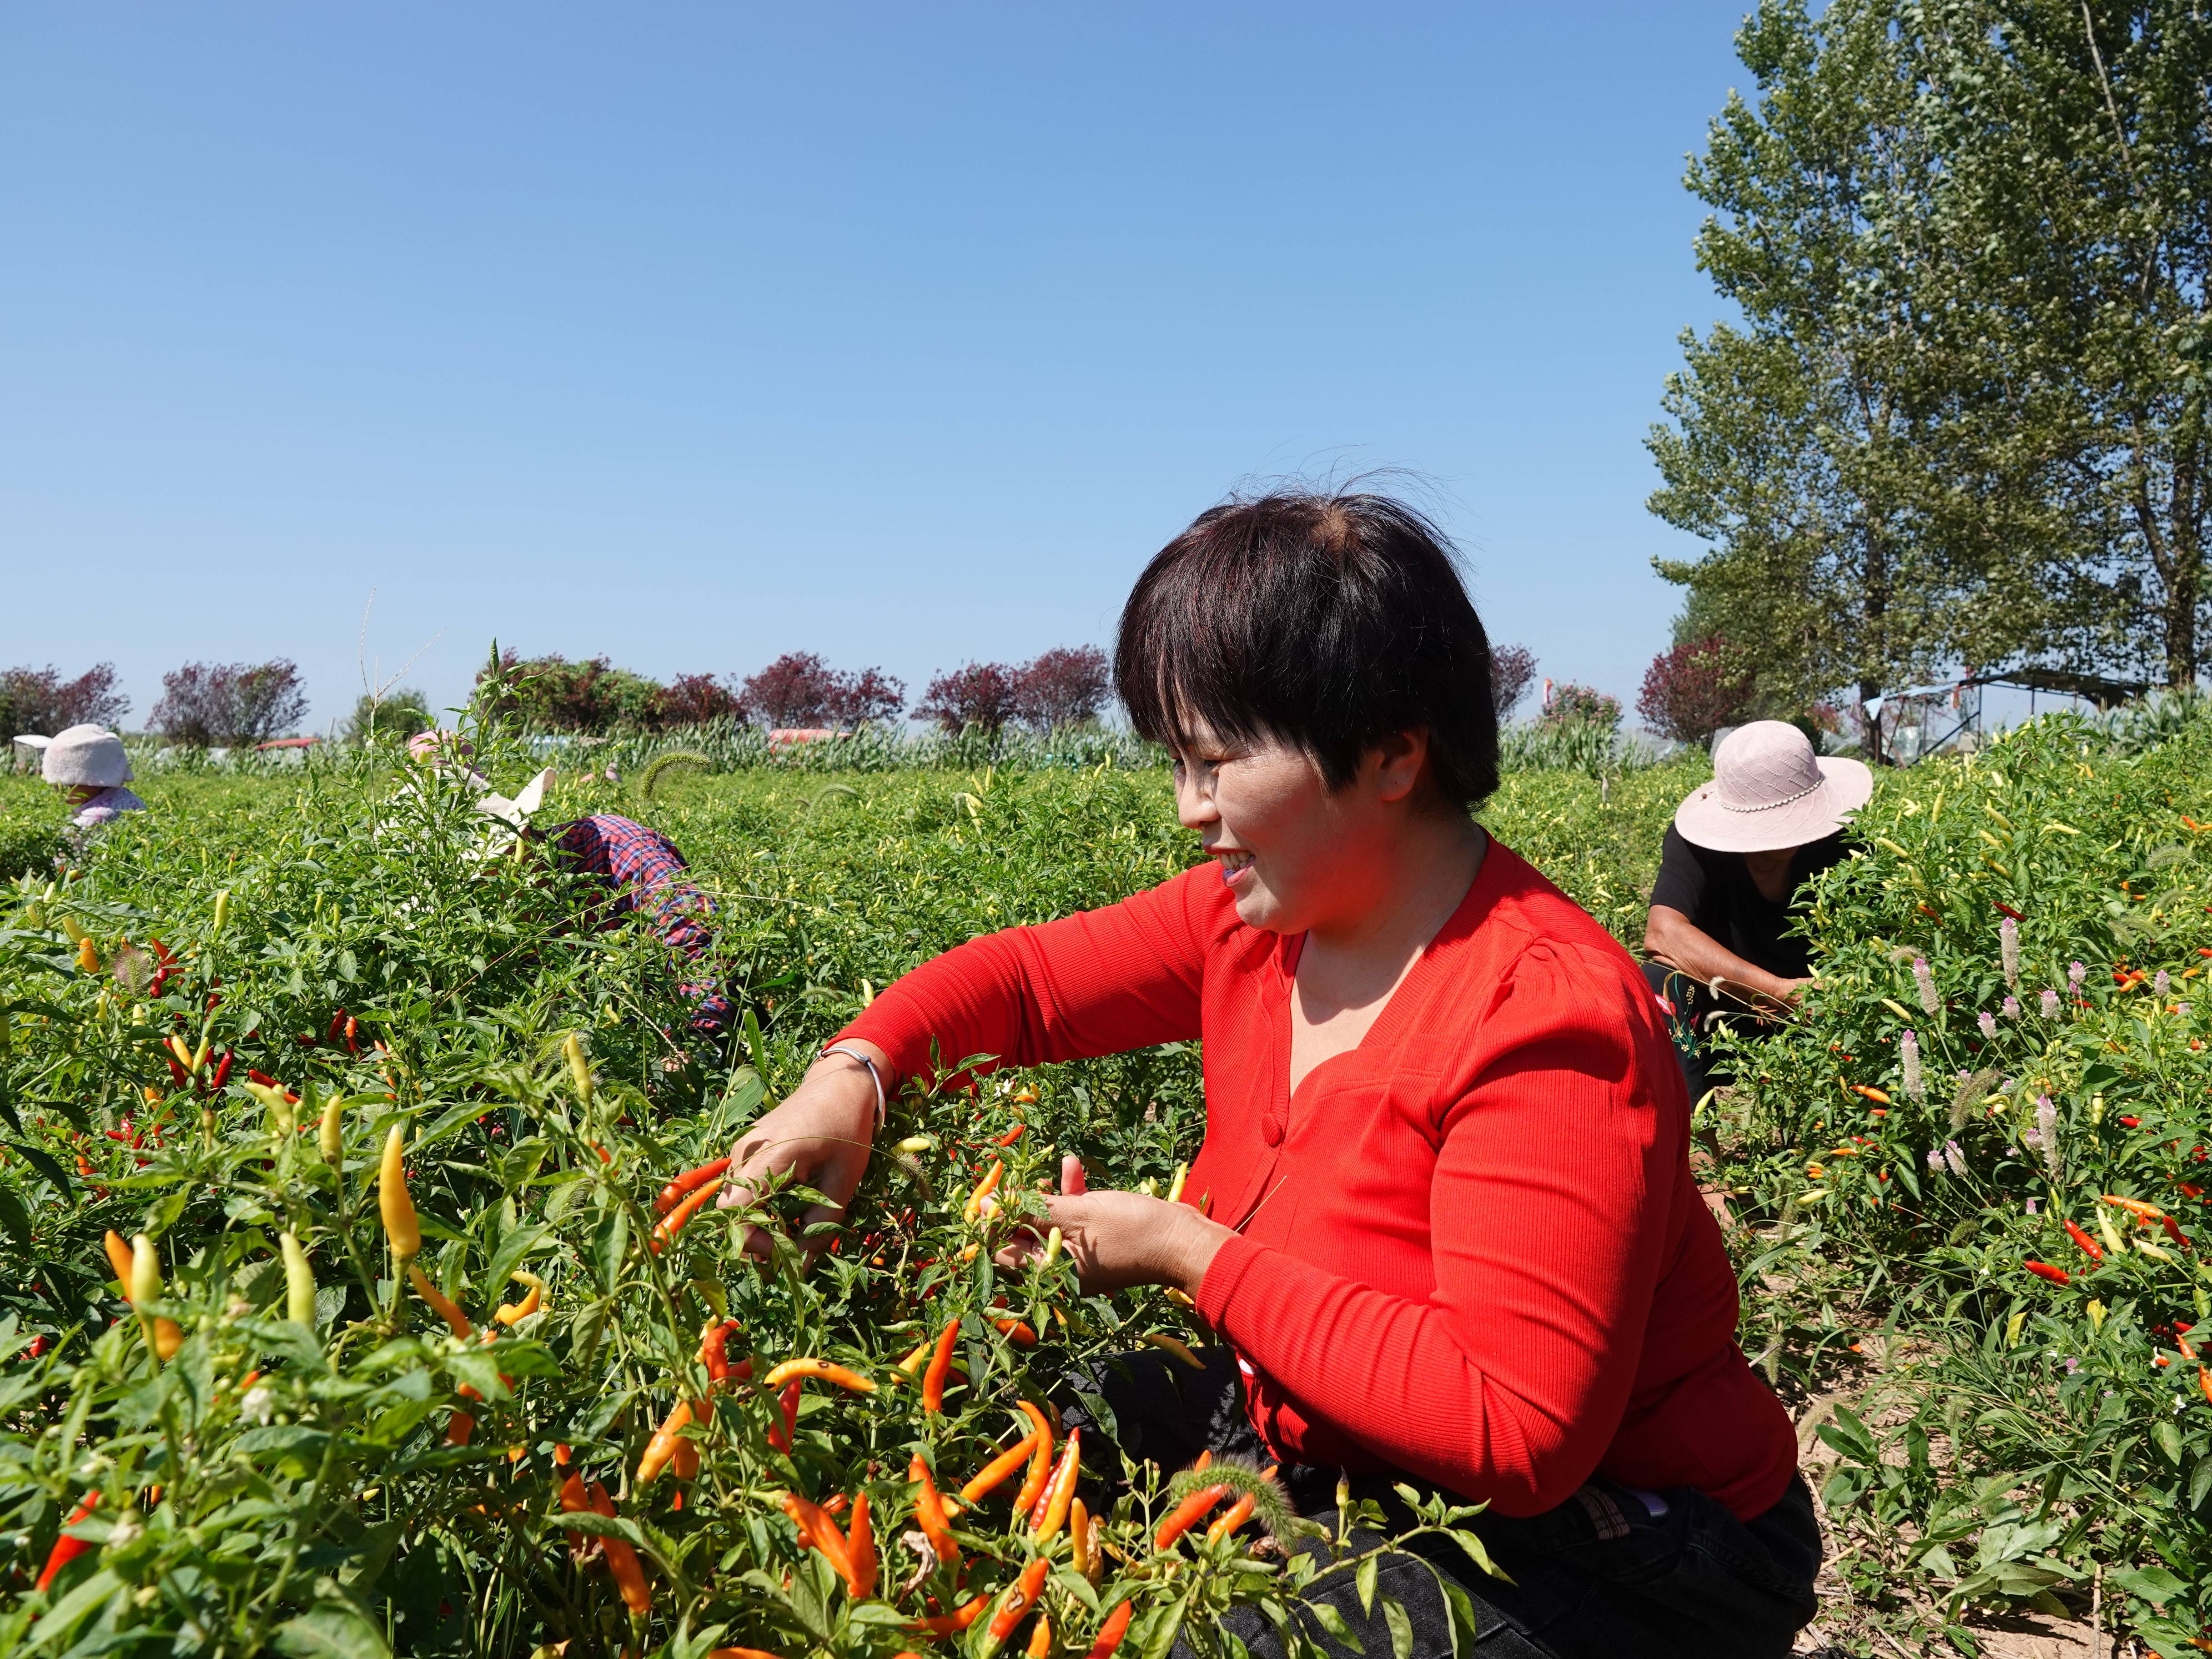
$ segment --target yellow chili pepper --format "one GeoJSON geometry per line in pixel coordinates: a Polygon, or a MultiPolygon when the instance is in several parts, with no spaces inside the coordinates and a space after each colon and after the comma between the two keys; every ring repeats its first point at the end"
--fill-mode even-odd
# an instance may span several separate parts
{"type": "Polygon", "coordinates": [[[295,1234],[289,1230],[280,1233],[280,1250],[286,1271],[288,1319],[312,1332],[316,1328],[315,1308],[317,1285],[306,1252],[295,1234]]]}
{"type": "MultiPolygon", "coordinates": [[[[134,1237],[129,1299],[135,1308],[161,1299],[162,1288],[158,1255],[151,1239],[143,1234],[134,1237]]],[[[164,1363],[173,1357],[182,1343],[182,1333],[174,1322],[164,1317],[149,1319],[141,1315],[149,1346],[164,1363]]]]}
{"type": "Polygon", "coordinates": [[[563,1050],[570,1072],[572,1081],[581,1103],[588,1107],[593,1097],[593,1085],[589,1065],[580,1038],[572,1030],[564,1040],[563,1050]]]}
{"type": "Polygon", "coordinates": [[[343,1097],[334,1095],[326,1105],[321,1115],[318,1135],[319,1147],[324,1161],[336,1170],[342,1166],[343,1146],[343,1097]]]}
{"type": "Polygon", "coordinates": [[[226,925],[230,906],[230,893],[228,890],[221,890],[214,897],[212,920],[210,933],[210,939],[221,934],[226,925]]]}
{"type": "Polygon", "coordinates": [[[379,1207],[395,1259],[404,1265],[411,1261],[420,1250],[421,1233],[418,1218],[405,1182],[403,1161],[405,1142],[404,1125],[394,1124],[390,1131],[380,1159],[379,1186],[379,1207]]]}

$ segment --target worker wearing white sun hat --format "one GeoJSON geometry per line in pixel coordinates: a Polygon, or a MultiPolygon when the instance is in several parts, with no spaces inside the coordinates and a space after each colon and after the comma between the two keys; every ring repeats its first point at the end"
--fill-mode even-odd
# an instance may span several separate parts
{"type": "Polygon", "coordinates": [[[84,724],[65,728],[46,747],[41,762],[42,780],[62,789],[73,811],[71,824],[80,831],[89,831],[114,820],[124,812],[145,810],[146,803],[125,786],[135,775],[118,736],[96,725],[84,724]]]}
{"type": "Polygon", "coordinates": [[[1869,768],[1855,759],[1816,757],[1808,737],[1795,725],[1771,720],[1750,722],[1725,737],[1714,753],[1715,777],[1683,800],[1665,837],[1644,934],[1647,976],[1672,1012],[1693,1103],[1729,1077],[1713,1068],[1704,1051],[1711,1021],[1729,1008],[1785,1012],[1812,975],[1808,939],[1794,930],[1806,881],[1844,859],[1843,825],[1871,796],[1874,781],[1869,768]]]}

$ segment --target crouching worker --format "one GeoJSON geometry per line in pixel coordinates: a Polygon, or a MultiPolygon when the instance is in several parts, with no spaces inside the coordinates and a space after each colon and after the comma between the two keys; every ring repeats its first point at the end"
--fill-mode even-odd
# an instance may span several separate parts
{"type": "Polygon", "coordinates": [[[71,810],[72,839],[81,845],[90,833],[129,811],[145,810],[146,803],[125,786],[135,776],[119,737],[98,726],[86,724],[64,729],[45,749],[41,763],[42,781],[60,789],[71,810]]]}
{"type": "MultiPolygon", "coordinates": [[[[1115,677],[1137,731],[1170,750],[1177,813],[1212,859],[1117,905],[972,939],[896,981],[830,1045],[795,1091],[738,1139],[725,1205],[748,1203],[763,1177],[787,1170],[830,1200],[804,1220],[836,1218],[860,1182],[889,1096],[942,1055],[994,1054],[1024,1066],[1198,1039],[1205,1072],[1206,1135],[1178,1202],[1090,1182],[1072,1158],[1044,1206],[1091,1294],[1154,1284],[1183,1291],[1221,1340],[1198,1373],[1152,1350],[1105,1366],[1083,1444],[1086,1468],[1114,1471],[1122,1451],[1170,1468],[1247,1449],[1279,1465],[1277,1486],[1305,1517],[1330,1525],[1340,1480],[1404,1523],[1393,1484],[1491,1507],[1473,1524],[1510,1578],[1486,1577],[1453,1547],[1385,1559],[1376,1589],[1403,1606],[1422,1659],[1458,1650],[1438,1571],[1469,1597],[1488,1651],[1547,1659],[1785,1655],[1813,1613],[1820,1540],[1788,1413],[1738,1349],[1736,1278],[1688,1168],[1689,1106],[1664,1019],[1636,963],[1603,927],[1476,823],[1470,811],[1497,787],[1498,738],[1486,635],[1442,537],[1412,508],[1378,495],[1283,494],[1212,509],[1151,561],[1121,615],[1115,677]]],[[[1371,1656],[1396,1644],[1345,1571],[1317,1587],[1371,1656]]],[[[1249,1608],[1224,1621],[1256,1659],[1284,1651],[1272,1625],[1249,1608]]],[[[1352,1652],[1306,1612],[1303,1627],[1325,1653],[1352,1652]]],[[[1000,1260],[1016,1268],[1046,1244],[1025,1236],[1000,1260]]]]}
{"type": "Polygon", "coordinates": [[[688,878],[688,863],[666,836],[634,820],[611,813],[596,814],[540,830],[532,823],[556,776],[550,767],[533,777],[513,799],[498,794],[470,763],[471,747],[456,733],[442,730],[418,733],[408,742],[410,760],[449,776],[463,767],[467,785],[477,791],[477,811],[506,826],[486,853],[514,847],[514,835],[552,848],[556,867],[596,880],[606,891],[590,908],[590,918],[600,931],[617,926],[623,915],[636,912],[662,944],[696,970],[679,988],[694,1007],[689,1026],[702,1038],[718,1039],[728,1027],[732,1006],[717,988],[708,968],[715,939],[709,921],[714,909],[708,896],[688,878]]]}
{"type": "Polygon", "coordinates": [[[1756,1024],[1765,1014],[1791,1009],[1811,975],[1810,940],[1792,928],[1802,915],[1805,883],[1845,857],[1841,826],[1872,795],[1872,773],[1858,760],[1815,757],[1809,739],[1795,725],[1764,720],[1744,726],[1723,740],[1714,757],[1715,777],[1683,800],[1664,839],[1644,936],[1646,978],[1672,1012],[1676,1044],[1693,1107],[1711,1090],[1734,1079],[1712,1060],[1711,1038],[1715,1024],[1733,1019],[1756,1024]]]}
{"type": "Polygon", "coordinates": [[[688,863],[665,835],[625,817],[604,812],[557,825],[545,834],[568,871],[599,878],[611,890],[598,907],[599,927],[613,927],[623,915],[637,912],[664,945],[697,970],[679,988],[692,1004],[691,1030],[707,1038],[719,1037],[728,1026],[732,1006],[715,987],[708,965],[714,945],[712,901],[688,876],[688,863]]]}

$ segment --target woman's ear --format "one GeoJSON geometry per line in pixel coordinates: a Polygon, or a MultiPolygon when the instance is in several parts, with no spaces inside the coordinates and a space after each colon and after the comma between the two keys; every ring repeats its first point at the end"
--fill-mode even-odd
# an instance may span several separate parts
{"type": "Polygon", "coordinates": [[[1373,781],[1379,799],[1394,804],[1412,796],[1419,785],[1428,764],[1429,732],[1424,727],[1388,735],[1368,751],[1368,763],[1374,768],[1373,781]]]}

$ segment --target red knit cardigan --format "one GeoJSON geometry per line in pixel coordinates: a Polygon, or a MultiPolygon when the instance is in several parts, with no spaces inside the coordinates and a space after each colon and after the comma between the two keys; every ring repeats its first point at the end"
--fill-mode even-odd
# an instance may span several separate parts
{"type": "Polygon", "coordinates": [[[878,1043],[902,1075],[928,1070],[932,1056],[989,1054],[1025,1066],[1202,1037],[1207,1129],[1184,1195],[1237,1231],[1205,1274],[1198,1305],[1240,1356],[1255,1425],[1277,1457],[1310,1464],[1408,1471],[1513,1516],[1560,1504],[1594,1473],[1637,1488],[1698,1487],[1747,1519],[1778,1500],[1796,1463],[1793,1425],[1735,1346],[1736,1279],[1687,1165],[1689,1105],[1664,1024],[1638,967],[1598,924],[1516,855],[1492,842],[1473,886],[1355,1049],[1324,1061],[1290,1092],[1290,995],[1302,940],[1244,926],[1212,862],[1108,908],[973,939],[890,987],[842,1035],[878,1043]]]}

